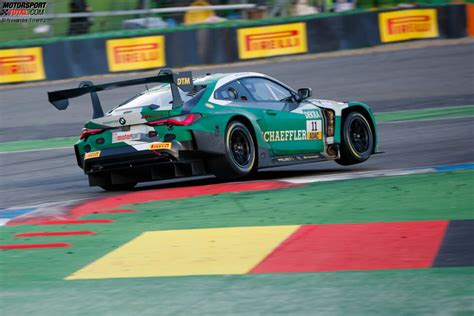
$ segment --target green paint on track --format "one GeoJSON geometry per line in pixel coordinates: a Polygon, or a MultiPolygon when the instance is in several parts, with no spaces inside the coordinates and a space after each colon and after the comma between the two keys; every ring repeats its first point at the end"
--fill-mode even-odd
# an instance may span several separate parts
{"type": "Polygon", "coordinates": [[[116,280],[57,282],[32,282],[27,290],[22,285],[15,285],[9,288],[4,298],[2,309],[5,315],[200,315],[467,315],[472,315],[473,310],[472,297],[474,278],[474,268],[450,268],[441,269],[382,271],[359,272],[253,275],[201,277],[174,277],[116,280]]]}
{"type": "Polygon", "coordinates": [[[457,106],[436,108],[432,108],[413,110],[390,112],[384,112],[376,113],[375,115],[377,123],[381,123],[402,121],[423,120],[444,119],[455,118],[470,117],[474,116],[474,105],[467,106],[457,106]]]}
{"type": "MultiPolygon", "coordinates": [[[[372,179],[363,179],[312,184],[296,188],[258,192],[244,192],[237,194],[225,194],[208,197],[203,196],[190,199],[160,201],[128,206],[143,214],[155,217],[161,229],[203,228],[212,227],[253,226],[307,224],[317,224],[437,220],[450,220],[474,218],[473,208],[474,202],[473,190],[474,180],[474,171],[465,171],[395,177],[383,177],[372,179]]],[[[154,227],[144,227],[145,231],[154,227]]]]}
{"type": "MultiPolygon", "coordinates": [[[[381,112],[375,114],[377,123],[382,123],[402,121],[423,120],[428,120],[450,118],[455,118],[470,117],[474,116],[474,105],[467,106],[458,106],[438,108],[432,108],[416,110],[389,112],[381,112]]],[[[52,149],[66,147],[72,147],[77,140],[79,138],[74,136],[72,137],[55,138],[38,140],[27,140],[7,142],[0,143],[0,152],[9,152],[44,149],[52,149]]]]}
{"type": "Polygon", "coordinates": [[[130,314],[133,309],[140,310],[140,314],[183,314],[312,314],[315,310],[320,314],[453,314],[473,311],[472,298],[474,291],[474,268],[460,268],[291,274],[149,278],[114,280],[62,281],[63,278],[134,238],[144,231],[197,228],[332,223],[474,219],[474,171],[449,172],[318,183],[296,188],[267,191],[232,193],[122,206],[139,211],[135,213],[89,215],[83,219],[111,218],[116,221],[109,225],[82,225],[81,229],[97,231],[97,235],[29,238],[13,239],[15,233],[75,229],[70,226],[8,226],[0,228],[0,243],[68,242],[74,244],[72,248],[4,251],[0,252],[0,278],[3,312],[19,315],[35,310],[39,314],[130,314]]]}
{"type": "Polygon", "coordinates": [[[7,142],[0,143],[0,152],[12,152],[16,151],[52,149],[65,147],[69,147],[72,149],[73,144],[78,140],[78,137],[70,137],[56,138],[40,140],[27,140],[7,142]]]}

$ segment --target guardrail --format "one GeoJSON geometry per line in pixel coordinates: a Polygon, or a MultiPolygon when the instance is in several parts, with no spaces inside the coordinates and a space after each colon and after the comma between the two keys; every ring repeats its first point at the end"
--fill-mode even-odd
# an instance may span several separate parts
{"type": "Polygon", "coordinates": [[[449,38],[458,38],[467,36],[467,14],[471,14],[468,20],[474,20],[474,10],[466,10],[465,4],[457,4],[409,9],[385,10],[321,17],[317,15],[288,20],[249,26],[228,26],[167,32],[161,29],[151,30],[148,34],[140,36],[124,34],[106,38],[73,39],[33,46],[20,46],[8,49],[0,49],[0,83],[8,83],[59,79],[100,74],[125,72],[195,65],[226,63],[289,55],[315,53],[372,46],[411,40],[449,38]]]}

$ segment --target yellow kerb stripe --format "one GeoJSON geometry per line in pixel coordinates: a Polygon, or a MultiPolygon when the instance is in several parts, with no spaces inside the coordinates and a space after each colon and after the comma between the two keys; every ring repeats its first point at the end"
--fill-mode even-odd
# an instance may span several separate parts
{"type": "Polygon", "coordinates": [[[299,225],[283,226],[243,227],[145,232],[138,237],[67,277],[66,280],[115,278],[148,277],[203,275],[246,274],[277,247],[282,242],[298,229],[299,225]]]}

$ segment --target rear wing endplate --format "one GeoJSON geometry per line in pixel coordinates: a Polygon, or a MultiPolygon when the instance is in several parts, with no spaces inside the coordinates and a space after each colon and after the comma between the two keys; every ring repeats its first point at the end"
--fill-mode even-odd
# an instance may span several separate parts
{"type": "Polygon", "coordinates": [[[89,81],[82,81],[77,88],[48,92],[48,99],[51,104],[59,110],[66,110],[69,104],[69,99],[81,96],[90,92],[93,109],[93,118],[96,118],[104,116],[103,110],[96,92],[123,87],[138,85],[142,85],[150,83],[169,83],[171,87],[172,97],[173,98],[172,103],[173,108],[182,106],[183,102],[179,93],[178,88],[185,92],[190,91],[193,87],[193,83],[192,72],[188,71],[185,72],[175,73],[170,69],[165,68],[160,70],[157,76],[128,80],[96,85],[89,81]]]}

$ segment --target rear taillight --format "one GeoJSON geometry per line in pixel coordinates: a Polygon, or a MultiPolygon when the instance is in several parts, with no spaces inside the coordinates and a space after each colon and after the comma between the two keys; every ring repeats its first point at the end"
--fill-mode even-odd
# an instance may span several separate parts
{"type": "Polygon", "coordinates": [[[85,139],[86,141],[89,136],[99,134],[103,132],[105,130],[103,129],[88,129],[84,128],[80,136],[80,140],[85,139]]]}
{"type": "Polygon", "coordinates": [[[158,125],[168,125],[185,126],[190,125],[194,123],[199,120],[202,116],[201,114],[196,114],[192,113],[194,114],[190,114],[175,116],[146,123],[149,125],[155,126],[158,125]]]}

